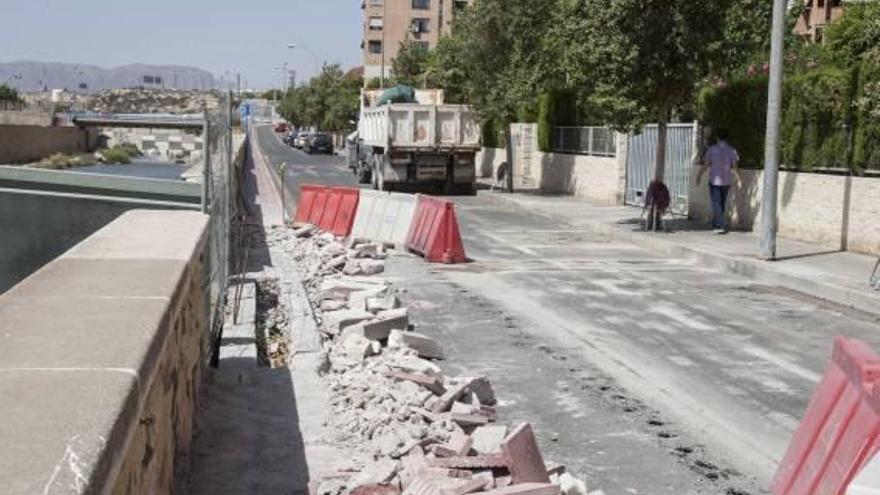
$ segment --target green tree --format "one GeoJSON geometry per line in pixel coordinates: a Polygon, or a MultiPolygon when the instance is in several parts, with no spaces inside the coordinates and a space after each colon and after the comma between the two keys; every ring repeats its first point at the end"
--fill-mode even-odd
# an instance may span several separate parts
{"type": "Polygon", "coordinates": [[[279,111],[285,119],[302,127],[316,127],[328,131],[345,131],[351,129],[359,111],[359,94],[364,81],[360,78],[347,77],[338,64],[324,66],[321,72],[309,81],[306,85],[289,90],[280,105],[279,111]]]}
{"type": "Polygon", "coordinates": [[[828,28],[825,34],[825,48],[830,56],[830,60],[836,63],[851,66],[859,63],[863,56],[880,45],[880,2],[868,2],[858,3],[854,2],[848,5],[844,15],[828,28]]]}
{"type": "Polygon", "coordinates": [[[0,84],[0,101],[11,101],[16,102],[21,101],[17,90],[5,84],[0,84]]]}
{"type": "Polygon", "coordinates": [[[425,78],[428,67],[430,56],[430,51],[422,45],[415,41],[411,40],[401,41],[398,53],[392,63],[391,74],[397,84],[403,84],[415,87],[424,87],[426,82],[425,78]]]}

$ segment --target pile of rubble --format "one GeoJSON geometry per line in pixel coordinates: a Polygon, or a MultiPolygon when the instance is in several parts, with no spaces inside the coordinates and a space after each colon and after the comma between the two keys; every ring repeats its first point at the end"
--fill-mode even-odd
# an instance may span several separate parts
{"type": "Polygon", "coordinates": [[[321,370],[331,390],[332,410],[326,425],[335,434],[334,443],[348,446],[353,455],[336,472],[311,482],[311,495],[400,495],[464,495],[481,492],[497,495],[587,495],[586,485],[564,470],[564,466],[545,464],[530,424],[524,422],[512,428],[496,423],[496,399],[491,383],[485,376],[447,376],[436,362],[444,358],[443,348],[430,336],[417,332],[398,296],[399,291],[383,277],[388,246],[354,238],[345,243],[308,225],[299,229],[278,229],[270,233],[269,244],[278,244],[291,253],[305,273],[303,281],[325,340],[321,370]]]}
{"type": "Polygon", "coordinates": [[[285,366],[289,355],[288,347],[290,339],[288,332],[289,309],[283,301],[281,283],[277,276],[263,274],[255,279],[257,287],[257,311],[256,320],[258,353],[261,361],[274,368],[285,366]]]}

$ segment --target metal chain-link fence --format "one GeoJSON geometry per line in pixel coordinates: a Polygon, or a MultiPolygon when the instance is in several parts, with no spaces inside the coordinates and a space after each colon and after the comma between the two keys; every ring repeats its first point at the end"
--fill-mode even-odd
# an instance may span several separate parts
{"type": "MultiPolygon", "coordinates": [[[[223,326],[225,301],[229,278],[230,240],[230,225],[237,206],[233,203],[237,177],[233,170],[233,162],[236,155],[233,150],[232,119],[232,95],[227,93],[220,98],[217,107],[206,109],[204,116],[203,145],[202,153],[204,158],[202,211],[210,215],[208,241],[207,276],[204,287],[207,298],[207,308],[209,319],[210,343],[215,346],[223,326]]],[[[215,353],[211,352],[212,360],[215,359],[215,353]]]]}

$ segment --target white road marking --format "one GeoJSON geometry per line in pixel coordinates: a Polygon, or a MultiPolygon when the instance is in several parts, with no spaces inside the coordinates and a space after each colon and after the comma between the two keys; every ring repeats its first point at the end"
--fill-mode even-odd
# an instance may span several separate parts
{"type": "Polygon", "coordinates": [[[790,362],[763,349],[755,347],[744,347],[743,351],[755,357],[775,365],[797,376],[814,383],[818,383],[822,377],[821,375],[790,362]]]}

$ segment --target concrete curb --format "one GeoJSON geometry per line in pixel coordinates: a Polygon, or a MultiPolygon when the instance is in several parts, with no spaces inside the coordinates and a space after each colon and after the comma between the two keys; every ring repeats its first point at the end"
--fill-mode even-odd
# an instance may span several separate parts
{"type": "MultiPolygon", "coordinates": [[[[880,293],[863,292],[825,281],[820,281],[786,272],[777,267],[779,262],[770,262],[722,254],[698,248],[662,238],[663,234],[654,234],[646,232],[627,232],[612,224],[601,222],[593,222],[583,225],[590,231],[608,236],[615,240],[629,243],[660,254],[684,258],[694,261],[697,265],[718,270],[722,272],[743,276],[758,281],[772,284],[813,297],[862,311],[880,317],[880,293]]],[[[518,199],[512,196],[496,195],[501,199],[522,205],[518,199]]]]}

